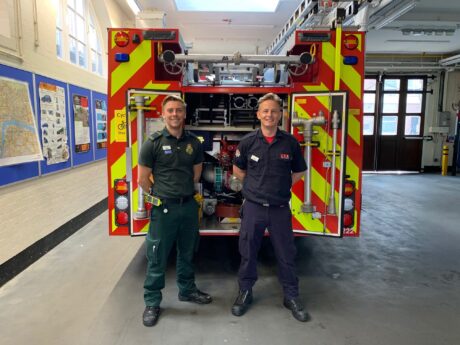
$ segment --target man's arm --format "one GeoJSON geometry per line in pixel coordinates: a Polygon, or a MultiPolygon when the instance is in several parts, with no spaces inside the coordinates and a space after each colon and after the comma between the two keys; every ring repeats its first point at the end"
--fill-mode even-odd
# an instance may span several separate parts
{"type": "Polygon", "coordinates": [[[194,183],[198,183],[200,179],[202,171],[202,163],[198,163],[200,164],[195,164],[193,167],[194,176],[193,179],[194,183]]]}
{"type": "Polygon", "coordinates": [[[149,193],[150,189],[152,185],[152,181],[150,180],[150,176],[152,172],[152,169],[148,167],[140,165],[138,165],[138,184],[140,185],[144,192],[149,193]]]}
{"type": "Polygon", "coordinates": [[[246,170],[243,170],[238,167],[235,165],[233,165],[233,175],[235,175],[242,183],[246,175],[246,170]]]}
{"type": "Polygon", "coordinates": [[[293,185],[300,180],[303,175],[304,175],[305,171],[301,171],[303,172],[296,172],[292,173],[292,185],[293,185]]]}

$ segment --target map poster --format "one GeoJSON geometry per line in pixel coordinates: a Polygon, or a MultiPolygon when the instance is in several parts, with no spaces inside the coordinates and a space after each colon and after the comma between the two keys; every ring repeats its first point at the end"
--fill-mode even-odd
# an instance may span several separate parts
{"type": "Polygon", "coordinates": [[[69,153],[66,118],[65,89],[59,86],[42,82],[39,85],[39,94],[41,114],[41,127],[43,154],[46,159],[48,165],[55,164],[68,161],[69,157],[69,153]]]}
{"type": "Polygon", "coordinates": [[[95,102],[96,125],[97,141],[97,148],[99,149],[103,148],[107,148],[107,108],[105,100],[96,99],[95,102]]]}
{"type": "Polygon", "coordinates": [[[75,140],[75,152],[80,153],[86,152],[90,150],[90,129],[89,106],[88,98],[84,96],[78,95],[73,95],[74,124],[75,140]]]}
{"type": "Polygon", "coordinates": [[[28,83],[7,78],[0,77],[0,166],[10,165],[34,161],[38,161],[43,159],[39,138],[31,103],[28,83]]]}

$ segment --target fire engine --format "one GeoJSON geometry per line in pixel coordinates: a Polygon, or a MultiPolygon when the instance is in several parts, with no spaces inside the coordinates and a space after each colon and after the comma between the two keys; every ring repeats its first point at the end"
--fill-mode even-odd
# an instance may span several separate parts
{"type": "Polygon", "coordinates": [[[202,141],[206,156],[200,183],[200,235],[239,235],[238,211],[242,201],[241,182],[232,175],[232,162],[238,143],[245,134],[260,127],[256,115],[258,98],[269,92],[277,93],[283,101],[283,115],[278,127],[293,134],[300,143],[308,168],[302,180],[293,186],[291,201],[293,231],[299,236],[309,234],[338,237],[359,235],[361,201],[362,135],[362,109],[364,62],[364,32],[347,30],[339,25],[333,28],[295,31],[293,43],[285,55],[245,55],[237,52],[231,55],[206,54],[190,54],[182,47],[179,29],[153,28],[146,29],[132,28],[109,29],[108,125],[108,206],[110,235],[145,235],[148,229],[150,204],[145,201],[143,192],[137,182],[138,156],[141,145],[152,133],[163,128],[161,117],[161,103],[166,95],[174,94],[183,98],[187,105],[185,129],[194,132],[202,141]]]}

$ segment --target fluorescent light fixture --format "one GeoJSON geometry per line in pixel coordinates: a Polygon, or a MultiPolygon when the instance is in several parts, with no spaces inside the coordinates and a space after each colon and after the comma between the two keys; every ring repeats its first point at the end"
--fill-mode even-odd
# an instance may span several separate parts
{"type": "Polygon", "coordinates": [[[439,60],[439,64],[442,66],[447,66],[454,65],[460,63],[460,54],[452,56],[451,57],[439,60]]]}
{"type": "MultiPolygon", "coordinates": [[[[413,9],[417,4],[419,0],[412,0],[407,2],[401,3],[395,6],[387,13],[383,13],[377,20],[371,21],[372,22],[368,25],[376,30],[377,30],[382,28],[388,24],[392,22],[401,16],[413,9]]],[[[384,9],[381,11],[385,11],[384,9]]],[[[392,5],[387,5],[390,6],[392,5]]]]}
{"type": "Polygon", "coordinates": [[[126,0],[128,5],[134,14],[134,15],[138,15],[141,10],[140,10],[139,6],[135,0],[126,0]]]}
{"type": "Polygon", "coordinates": [[[418,26],[420,27],[412,27],[414,28],[406,27],[401,29],[402,35],[407,36],[411,35],[414,36],[453,36],[456,30],[456,28],[452,27],[447,28],[445,27],[422,27],[418,26]]]}
{"type": "Polygon", "coordinates": [[[274,13],[278,6],[279,0],[237,0],[227,1],[205,0],[175,0],[176,7],[178,11],[190,11],[213,12],[269,12],[274,13]]]}

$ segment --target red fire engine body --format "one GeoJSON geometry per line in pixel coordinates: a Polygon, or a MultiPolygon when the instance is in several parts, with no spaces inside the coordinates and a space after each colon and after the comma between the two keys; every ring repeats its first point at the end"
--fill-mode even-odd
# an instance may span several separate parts
{"type": "Polygon", "coordinates": [[[152,133],[164,127],[161,118],[161,102],[167,94],[177,94],[187,102],[186,129],[192,131],[202,139],[206,156],[200,183],[201,195],[200,234],[205,235],[237,235],[239,231],[238,211],[242,201],[241,184],[232,174],[232,159],[239,141],[245,134],[259,127],[256,116],[258,98],[269,92],[277,93],[283,101],[283,115],[279,127],[295,135],[302,147],[308,169],[301,181],[293,185],[291,201],[293,227],[296,235],[312,234],[338,237],[359,235],[361,199],[362,137],[362,107],[364,64],[364,32],[344,31],[339,27],[329,30],[295,30],[295,42],[285,56],[273,55],[192,55],[182,49],[178,29],[109,29],[108,135],[108,189],[109,235],[144,235],[148,229],[150,204],[145,202],[143,192],[137,183],[138,155],[142,142],[152,133]]]}

